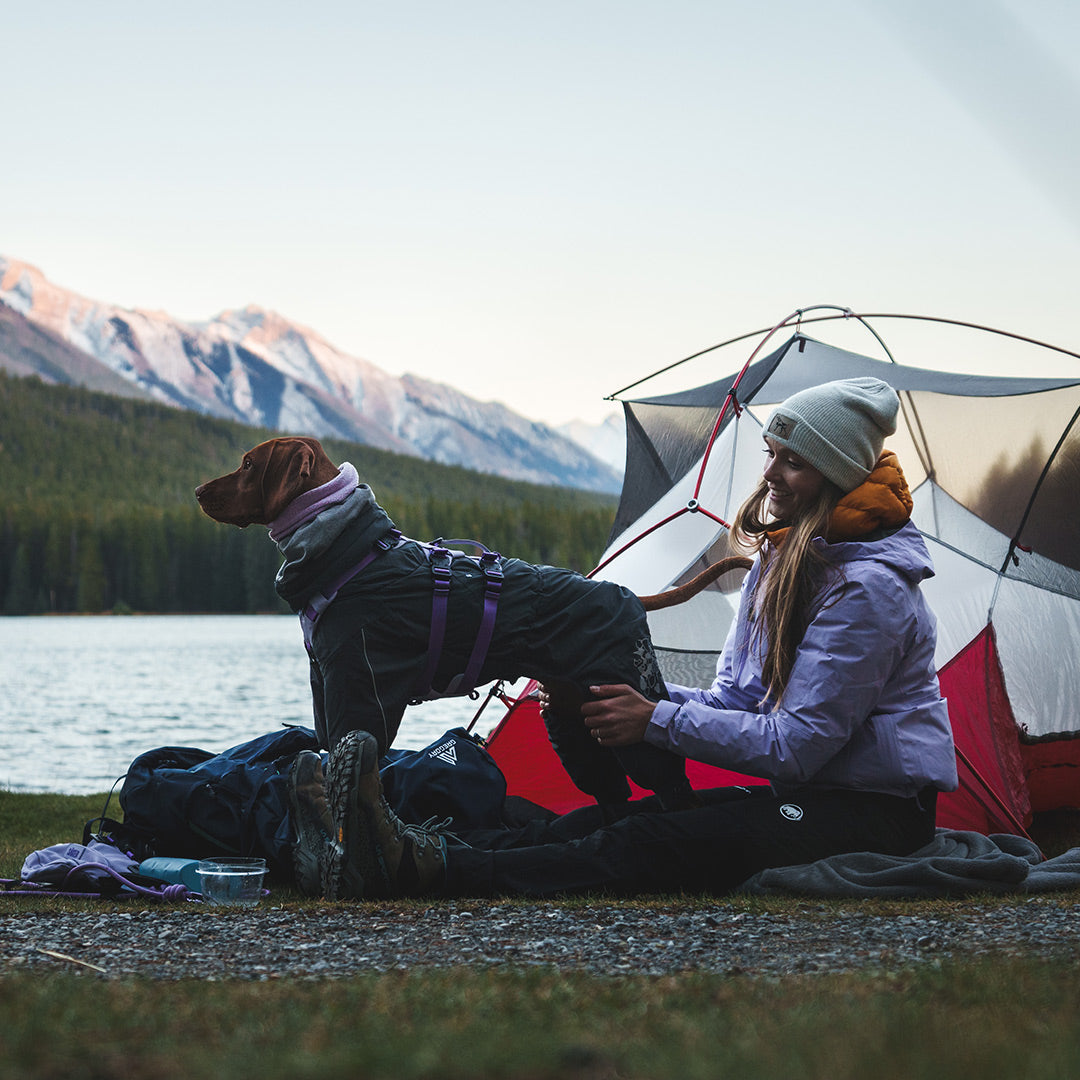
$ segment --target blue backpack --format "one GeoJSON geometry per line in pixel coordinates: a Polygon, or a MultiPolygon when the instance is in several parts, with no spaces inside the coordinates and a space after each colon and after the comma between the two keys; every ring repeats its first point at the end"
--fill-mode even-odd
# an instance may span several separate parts
{"type": "MultiPolygon", "coordinates": [[[[125,815],[122,824],[103,816],[86,824],[84,844],[96,822],[111,841],[140,860],[155,855],[202,859],[225,855],[265,857],[272,876],[292,880],[292,848],[295,836],[289,813],[289,773],[299,751],[319,749],[313,730],[290,726],[216,754],[190,747],[162,747],[137,756],[127,773],[118,799],[125,815]]],[[[457,828],[501,826],[506,792],[506,780],[479,738],[457,727],[422,750],[390,750],[380,763],[380,774],[388,802],[405,821],[416,823],[452,817],[457,828]]]]}

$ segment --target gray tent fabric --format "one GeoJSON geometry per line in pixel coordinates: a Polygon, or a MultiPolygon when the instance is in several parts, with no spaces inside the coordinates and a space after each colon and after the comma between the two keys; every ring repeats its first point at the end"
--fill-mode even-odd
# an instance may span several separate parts
{"type": "Polygon", "coordinates": [[[1005,834],[984,835],[972,832],[939,829],[933,841],[908,857],[863,852],[835,856],[810,864],[773,868],[759,872],[742,885],[740,891],[755,895],[785,894],[825,898],[922,898],[967,896],[980,893],[1035,894],[1080,887],[1080,846],[1045,862],[1037,846],[1026,838],[1005,834]]]}

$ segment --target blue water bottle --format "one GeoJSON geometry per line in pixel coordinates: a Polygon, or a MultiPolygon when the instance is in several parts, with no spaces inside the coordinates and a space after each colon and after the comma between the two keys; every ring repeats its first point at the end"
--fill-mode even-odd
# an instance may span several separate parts
{"type": "Polygon", "coordinates": [[[198,872],[199,860],[174,857],[151,857],[138,864],[138,874],[175,884],[182,884],[193,892],[199,892],[202,886],[198,872]]]}

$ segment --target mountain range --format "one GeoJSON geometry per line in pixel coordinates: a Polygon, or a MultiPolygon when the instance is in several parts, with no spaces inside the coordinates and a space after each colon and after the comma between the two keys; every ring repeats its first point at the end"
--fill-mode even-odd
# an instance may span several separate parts
{"type": "Polygon", "coordinates": [[[184,322],[160,311],[133,310],[86,298],[52,283],[38,268],[0,254],[0,367],[18,375],[35,375],[47,382],[79,385],[104,392],[162,402],[183,409],[286,432],[338,438],[442,463],[529,482],[616,493],[621,485],[621,419],[613,418],[602,425],[571,424],[559,430],[519,415],[500,403],[478,401],[449,386],[412,375],[393,376],[366,360],[341,351],[313,330],[256,306],[221,313],[206,322],[184,322]]]}

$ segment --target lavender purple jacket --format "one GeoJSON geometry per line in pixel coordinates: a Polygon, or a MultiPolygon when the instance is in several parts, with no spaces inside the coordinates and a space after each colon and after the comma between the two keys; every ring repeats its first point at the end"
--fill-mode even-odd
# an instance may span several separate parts
{"type": "Polygon", "coordinates": [[[945,701],[941,698],[935,666],[936,620],[921,594],[920,582],[934,573],[926,544],[911,522],[884,539],[824,545],[837,570],[819,596],[780,706],[759,703],[764,698],[759,647],[753,645],[750,596],[761,569],[757,560],[744,582],[738,614],[718,663],[717,676],[709,690],[667,685],[672,700],[656,704],[645,740],[693,759],[767,779],[780,786],[803,785],[849,788],[909,796],[926,786],[953,791],[957,785],[954,744],[945,701]]]}

